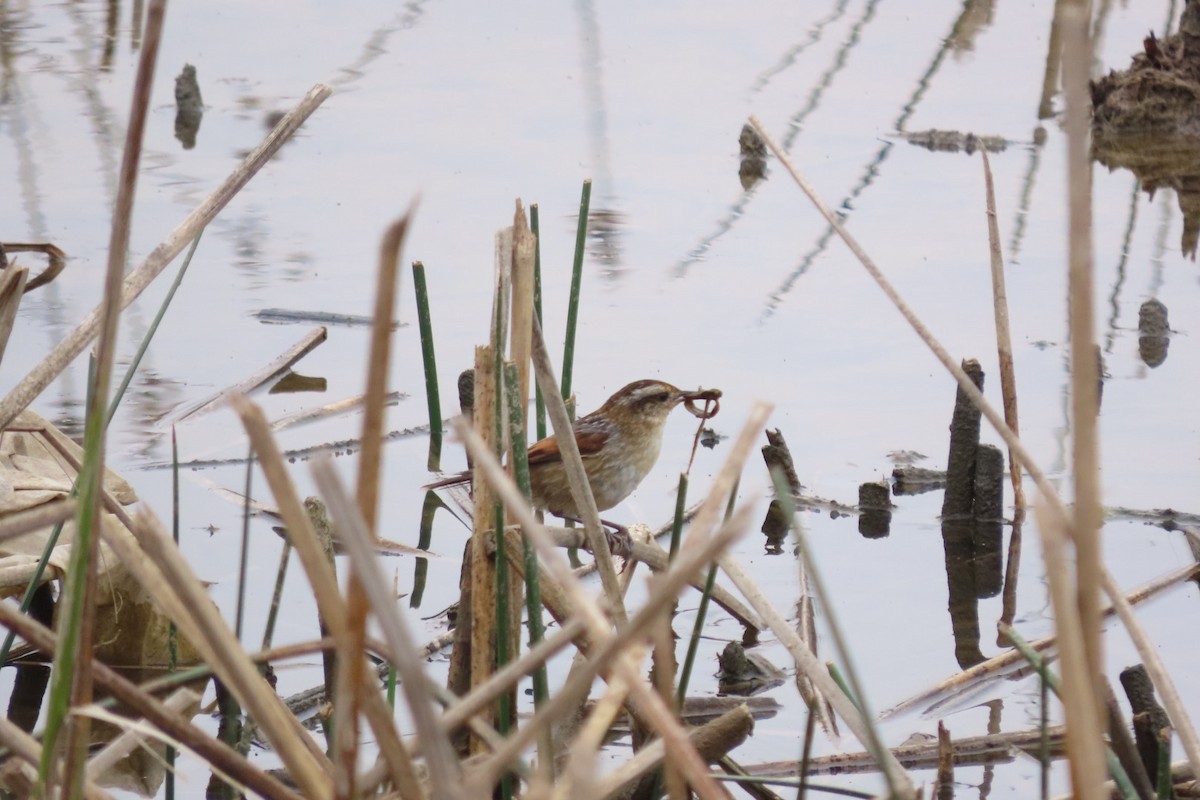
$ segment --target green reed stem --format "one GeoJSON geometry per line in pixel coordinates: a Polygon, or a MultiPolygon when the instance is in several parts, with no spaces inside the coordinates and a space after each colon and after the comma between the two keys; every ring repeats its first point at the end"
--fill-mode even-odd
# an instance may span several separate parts
{"type": "Polygon", "coordinates": [[[285,537],[282,548],[270,605],[264,631],[262,649],[267,650],[271,648],[281,605],[282,595],[292,549],[291,540],[285,537]]]}
{"type": "Polygon", "coordinates": [[[1156,779],[1156,793],[1159,798],[1173,798],[1173,783],[1171,763],[1171,734],[1170,729],[1162,729],[1157,739],[1158,749],[1158,769],[1156,779]]]}
{"type": "MultiPolygon", "coordinates": [[[[678,681],[676,693],[677,708],[682,708],[686,695],[704,627],[718,568],[715,562],[709,568],[704,590],[702,593],[693,628],[678,681]]],[[[738,490],[738,483],[736,480],[729,496],[725,513],[726,521],[732,515],[738,490]]],[[[677,516],[680,515],[679,505],[677,500],[677,516]]],[[[686,481],[680,482],[686,487],[686,481]]],[[[674,540],[671,545],[676,546],[674,540]]]]}
{"type": "Polygon", "coordinates": [[[250,505],[254,459],[254,449],[250,447],[247,455],[243,510],[242,538],[239,559],[239,571],[235,617],[235,635],[239,642],[242,641],[245,601],[246,580],[248,566],[251,510],[250,505]]]}
{"type": "MultiPolygon", "coordinates": [[[[535,240],[534,277],[534,312],[537,320],[544,330],[544,321],[542,311],[542,291],[539,209],[538,203],[532,203],[529,208],[530,218],[530,228],[535,240]]],[[[536,439],[541,440],[547,436],[545,402],[539,386],[535,380],[535,425],[536,439]]]]}
{"type": "Polygon", "coordinates": [[[560,390],[565,401],[571,396],[574,350],[577,326],[583,262],[586,240],[592,183],[588,178],[583,183],[576,237],[571,286],[568,304],[568,313],[564,351],[564,362],[560,390]]]}
{"type": "MultiPolygon", "coordinates": [[[[89,479],[93,471],[104,469],[101,458],[102,401],[96,402],[95,390],[98,378],[94,354],[89,359],[89,370],[87,386],[84,455],[75,486],[81,498],[76,518],[76,533],[66,573],[62,580],[62,596],[60,600],[59,645],[52,668],[43,738],[42,756],[39,766],[39,784],[43,789],[49,785],[52,770],[63,758],[57,741],[64,724],[69,707],[73,674],[79,657],[84,593],[94,520],[92,509],[97,508],[96,491],[103,483],[89,479]]],[[[70,775],[63,777],[63,792],[76,783],[70,775]]]]}
{"type": "MultiPolygon", "coordinates": [[[[434,491],[428,490],[423,501],[418,537],[417,547],[424,550],[428,550],[431,544],[433,523],[437,510],[446,507],[434,491]]],[[[426,586],[428,567],[428,559],[421,557],[415,559],[412,587],[409,597],[409,608],[419,608],[423,598],[423,593],[426,586]]]]}
{"type": "Polygon", "coordinates": [[[179,269],[130,363],[109,407],[105,424],[110,424],[149,346],[189,267],[204,231],[202,230],[193,240],[179,269]]]}
{"type": "MultiPolygon", "coordinates": [[[[518,370],[516,364],[506,363],[505,368],[505,393],[508,400],[509,429],[512,446],[514,475],[517,484],[526,498],[531,498],[531,483],[527,455],[527,438],[525,432],[525,409],[518,392],[518,370]]],[[[527,623],[531,647],[544,639],[545,631],[538,573],[538,559],[536,551],[527,536],[522,536],[527,623]]],[[[536,668],[532,676],[535,708],[540,709],[548,699],[548,680],[544,662],[536,668]]],[[[548,727],[538,739],[540,762],[547,765],[553,763],[554,749],[550,731],[548,727]]],[[[497,561],[505,558],[506,549],[498,552],[497,561]]]]}
{"type": "Polygon", "coordinates": [[[672,525],[669,553],[669,557],[672,561],[677,553],[681,544],[682,530],[686,512],[686,500],[689,480],[687,472],[680,473],[674,517],[672,525]]]}
{"type": "MultiPolygon", "coordinates": [[[[500,669],[512,659],[509,650],[509,633],[513,610],[509,607],[509,573],[504,540],[506,516],[503,504],[497,497],[493,507],[493,527],[496,544],[495,575],[496,607],[496,668],[500,669]]],[[[504,345],[504,322],[508,312],[507,304],[498,289],[494,304],[495,314],[493,321],[492,350],[494,361],[493,373],[495,389],[494,412],[494,439],[497,458],[503,460],[504,439],[505,387],[502,353],[504,345]]],[[[498,699],[498,714],[497,731],[503,737],[508,734],[512,717],[512,701],[509,692],[504,692],[498,699]]],[[[514,788],[512,775],[506,771],[500,782],[500,800],[512,800],[514,788]]]]}
{"type": "MultiPolygon", "coordinates": [[[[172,424],[171,433],[172,504],[172,535],[175,546],[179,547],[180,537],[180,502],[178,445],[176,428],[172,424]]],[[[175,800],[175,774],[176,750],[173,745],[168,744],[165,753],[167,765],[164,791],[166,800],[175,800]]],[[[176,673],[178,666],[178,634],[177,627],[172,619],[168,627],[168,673],[176,673]]]]}
{"type": "Polygon", "coordinates": [[[676,708],[682,708],[684,702],[702,635],[711,594],[716,579],[717,565],[712,563],[709,569],[697,612],[688,646],[681,669],[676,690],[676,708]]]}
{"type": "Polygon", "coordinates": [[[834,662],[827,662],[827,669],[831,677],[841,690],[861,714],[863,710],[859,704],[856,696],[847,681],[845,676],[834,662]]]}
{"type": "Polygon", "coordinates": [[[443,433],[432,326],[424,266],[421,261],[413,261],[412,268],[425,378],[430,427],[430,446],[428,460],[428,470],[439,471],[443,433]]]}

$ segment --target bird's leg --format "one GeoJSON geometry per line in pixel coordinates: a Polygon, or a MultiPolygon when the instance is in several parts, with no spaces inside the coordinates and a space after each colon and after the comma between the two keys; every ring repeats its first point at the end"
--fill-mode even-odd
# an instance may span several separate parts
{"type": "MultiPolygon", "coordinates": [[[[613,555],[623,558],[629,558],[633,551],[632,538],[627,527],[611,521],[600,519],[609,548],[613,555]]],[[[565,516],[561,518],[571,520],[581,525],[585,524],[581,519],[571,516],[565,516]]]]}

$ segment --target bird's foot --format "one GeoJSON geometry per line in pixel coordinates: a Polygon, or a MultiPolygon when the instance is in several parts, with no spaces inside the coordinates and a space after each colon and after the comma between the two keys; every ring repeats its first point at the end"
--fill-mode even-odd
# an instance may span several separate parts
{"type": "Polygon", "coordinates": [[[615,556],[628,559],[632,555],[633,549],[633,540],[627,527],[603,520],[601,520],[610,552],[615,556]]]}
{"type": "MultiPolygon", "coordinates": [[[[633,554],[633,542],[628,527],[606,520],[602,519],[600,521],[611,555],[627,559],[633,554]]],[[[575,517],[563,517],[582,525],[583,521],[575,517]]]]}

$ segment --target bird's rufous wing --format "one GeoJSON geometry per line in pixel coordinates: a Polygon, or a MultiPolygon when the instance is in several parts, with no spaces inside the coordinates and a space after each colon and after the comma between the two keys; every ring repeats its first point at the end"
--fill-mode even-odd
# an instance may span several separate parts
{"type": "MultiPolygon", "coordinates": [[[[556,438],[552,436],[541,440],[530,447],[527,454],[528,462],[531,467],[535,465],[561,461],[562,455],[556,438]]],[[[583,431],[575,430],[575,438],[582,457],[586,458],[599,452],[610,435],[604,431],[583,431]]]]}

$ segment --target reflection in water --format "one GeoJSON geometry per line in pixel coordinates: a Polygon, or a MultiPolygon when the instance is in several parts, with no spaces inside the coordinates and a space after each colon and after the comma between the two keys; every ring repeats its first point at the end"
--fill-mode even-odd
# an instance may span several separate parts
{"type": "Polygon", "coordinates": [[[947,39],[947,43],[956,56],[960,57],[974,50],[976,37],[982,31],[991,26],[994,20],[994,0],[969,0],[964,5],[963,11],[953,31],[947,39]]]}
{"type": "MultiPolygon", "coordinates": [[[[833,85],[833,79],[846,65],[846,57],[858,42],[864,27],[874,15],[878,0],[873,0],[867,4],[862,17],[852,27],[846,40],[834,55],[833,63],[818,79],[804,104],[787,122],[787,130],[780,146],[787,152],[792,152],[792,147],[803,128],[803,121],[820,106],[825,91],[833,85]]],[[[757,187],[753,185],[746,187],[743,181],[743,194],[718,221],[714,230],[700,241],[676,266],[676,276],[682,276],[691,265],[702,259],[714,242],[724,236],[743,215],[757,187]]],[[[817,38],[810,37],[810,44],[820,40],[820,23],[815,28],[817,38]]],[[[827,19],[828,23],[842,16],[840,10],[835,10],[834,16],[827,19]]],[[[796,53],[803,52],[803,48],[793,48],[796,53]]]]}
{"type": "Polygon", "coordinates": [[[586,126],[593,166],[594,183],[604,188],[603,202],[590,212],[588,230],[589,254],[599,264],[605,278],[614,279],[621,273],[621,229],[624,223],[624,215],[617,209],[615,187],[612,175],[608,134],[608,120],[601,67],[603,56],[600,41],[600,31],[595,8],[591,0],[579,0],[575,5],[579,23],[581,70],[584,107],[589,115],[586,126]]]}
{"type": "Polygon", "coordinates": [[[196,68],[190,64],[185,64],[181,72],[175,79],[175,98],[176,102],[175,135],[186,151],[195,148],[196,138],[203,116],[203,102],[196,74],[196,68]]]}
{"type": "Polygon", "coordinates": [[[1153,298],[1144,302],[1139,310],[1139,354],[1145,364],[1153,369],[1165,362],[1169,345],[1169,336],[1170,332],[1167,307],[1160,301],[1153,298]]]}
{"type": "Polygon", "coordinates": [[[600,265],[603,275],[607,278],[616,278],[621,271],[621,239],[625,222],[624,215],[618,211],[610,208],[591,208],[588,215],[587,238],[587,253],[592,260],[600,265]]]}
{"type": "Polygon", "coordinates": [[[424,12],[423,7],[426,0],[411,0],[403,4],[403,10],[386,23],[373,31],[363,45],[361,54],[349,64],[339,69],[339,75],[329,82],[336,89],[343,89],[353,84],[368,73],[367,67],[378,58],[388,52],[386,46],[391,35],[398,31],[411,29],[419,22],[424,12]]]}
{"type": "Polygon", "coordinates": [[[773,66],[759,74],[750,90],[751,95],[757,94],[763,90],[775,76],[784,72],[796,63],[797,57],[810,47],[821,40],[824,28],[837,21],[843,16],[848,5],[848,0],[839,0],[829,15],[818,21],[808,29],[808,38],[788,49],[773,66]]]}
{"type": "MultiPolygon", "coordinates": [[[[818,79],[803,106],[790,117],[787,124],[788,128],[781,145],[784,150],[790,153],[793,145],[803,127],[804,120],[818,108],[826,90],[832,86],[834,76],[846,65],[848,52],[856,46],[866,24],[873,16],[878,0],[873,0],[867,4],[862,17],[852,26],[848,36],[836,52],[832,64],[818,79]]],[[[744,188],[743,193],[716,224],[714,230],[703,238],[675,267],[675,276],[683,276],[689,266],[699,261],[718,239],[733,227],[737,220],[742,217],[757,187],[744,188]]],[[[810,44],[819,41],[820,24],[814,30],[818,35],[815,39],[810,32],[810,44]]],[[[835,14],[826,21],[831,22],[842,16],[840,10],[835,9],[835,14]]],[[[794,51],[801,52],[803,47],[794,51]]]]}
{"type": "MultiPolygon", "coordinates": [[[[952,29],[951,35],[944,40],[927,70],[922,74],[912,95],[902,107],[901,112],[893,127],[899,133],[905,132],[908,121],[915,113],[950,50],[949,42],[963,23],[961,14],[952,29]]],[[[771,317],[798,280],[824,251],[837,232],[829,225],[808,253],[804,255],[778,288],[769,293],[763,313],[763,319],[771,317]]],[[[842,210],[839,217],[844,219],[856,199],[874,183],[895,142],[886,140],[873,158],[866,164],[860,179],[842,200],[830,207],[842,210]]],[[[869,20],[875,4],[871,3],[867,8],[867,12],[857,26],[846,44],[856,42],[862,26],[869,20]]],[[[790,151],[791,134],[785,138],[785,149],[790,151]]]]}

